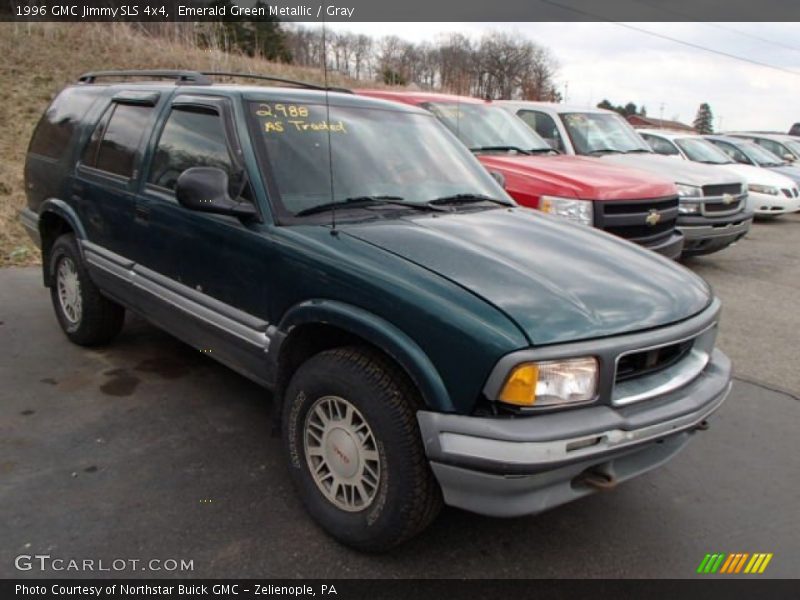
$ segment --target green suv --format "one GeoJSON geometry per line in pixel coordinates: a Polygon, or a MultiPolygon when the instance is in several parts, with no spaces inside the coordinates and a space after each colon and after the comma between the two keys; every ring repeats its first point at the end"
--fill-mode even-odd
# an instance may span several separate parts
{"type": "Polygon", "coordinates": [[[446,128],[421,109],[300,83],[291,88],[216,84],[210,72],[91,72],[58,94],[35,130],[24,170],[29,203],[21,218],[43,251],[43,274],[59,324],[72,342],[88,346],[109,342],[122,328],[125,310],[133,311],[270,390],[290,472],[310,515],[337,540],[365,551],[388,549],[425,529],[443,503],[496,517],[533,514],[618,483],[667,462],[722,403],[730,387],[730,362],[714,345],[721,305],[704,282],[683,267],[624,240],[519,206],[446,128]]]}

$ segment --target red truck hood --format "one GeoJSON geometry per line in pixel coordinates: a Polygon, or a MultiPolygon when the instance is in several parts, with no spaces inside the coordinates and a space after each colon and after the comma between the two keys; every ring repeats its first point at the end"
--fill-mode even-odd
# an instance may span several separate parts
{"type": "Polygon", "coordinates": [[[572,156],[532,156],[484,154],[476,156],[487,169],[502,173],[506,180],[506,187],[513,197],[515,191],[538,196],[544,194],[593,200],[623,200],[668,197],[678,195],[674,183],[649,173],[588,158],[572,156]]]}

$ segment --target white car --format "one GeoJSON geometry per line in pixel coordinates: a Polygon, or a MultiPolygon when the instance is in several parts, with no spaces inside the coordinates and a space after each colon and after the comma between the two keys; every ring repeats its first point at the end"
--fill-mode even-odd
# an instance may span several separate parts
{"type": "Polygon", "coordinates": [[[723,151],[700,135],[676,131],[653,129],[638,129],[638,133],[648,142],[655,152],[664,155],[720,167],[739,175],[747,181],[749,190],[748,206],[759,216],[776,216],[800,210],[800,193],[797,185],[792,179],[764,168],[736,163],[723,151]]]}
{"type": "Polygon", "coordinates": [[[717,252],[743,238],[749,230],[753,219],[753,212],[747,208],[747,183],[742,177],[715,167],[682,160],[675,160],[655,153],[624,118],[612,111],[551,103],[523,101],[496,101],[497,105],[518,117],[542,137],[555,149],[566,154],[587,156],[655,174],[670,179],[676,183],[679,196],[679,214],[676,224],[685,237],[683,256],[693,256],[717,252]]]}

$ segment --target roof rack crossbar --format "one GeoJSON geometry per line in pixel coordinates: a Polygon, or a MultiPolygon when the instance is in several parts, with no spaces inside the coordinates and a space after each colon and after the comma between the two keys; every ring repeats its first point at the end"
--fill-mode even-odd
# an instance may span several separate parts
{"type": "Polygon", "coordinates": [[[345,93],[354,93],[350,89],[338,87],[327,87],[302,81],[279,77],[235,72],[227,72],[205,71],[199,74],[211,77],[228,77],[253,79],[294,85],[308,89],[318,90],[323,91],[327,90],[345,93]]]}
{"type": "Polygon", "coordinates": [[[200,72],[184,70],[112,70],[108,71],[98,71],[85,73],[79,77],[78,82],[86,84],[93,84],[99,78],[150,77],[164,79],[174,79],[178,85],[192,84],[195,85],[211,85],[213,81],[200,72]]]}
{"type": "Polygon", "coordinates": [[[111,70],[107,71],[97,71],[85,73],[78,78],[79,82],[85,84],[93,84],[100,78],[149,77],[163,79],[174,79],[177,85],[213,85],[212,77],[224,77],[253,79],[293,85],[304,88],[323,91],[327,90],[345,93],[353,93],[351,89],[336,87],[327,87],[307,82],[279,77],[244,73],[234,72],[221,72],[209,71],[205,72],[186,70],[111,70]]]}

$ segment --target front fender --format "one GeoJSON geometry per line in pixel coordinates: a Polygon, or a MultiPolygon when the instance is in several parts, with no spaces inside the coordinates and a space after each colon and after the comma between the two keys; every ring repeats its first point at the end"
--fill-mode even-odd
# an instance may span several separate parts
{"type": "Polygon", "coordinates": [[[293,327],[305,324],[320,323],[338,327],[363,339],[377,347],[395,360],[406,372],[419,390],[427,406],[432,409],[444,412],[456,412],[450,397],[436,368],[429,358],[416,342],[390,322],[361,308],[337,301],[319,299],[301,302],[287,311],[281,320],[277,329],[287,335],[293,327]]]}

